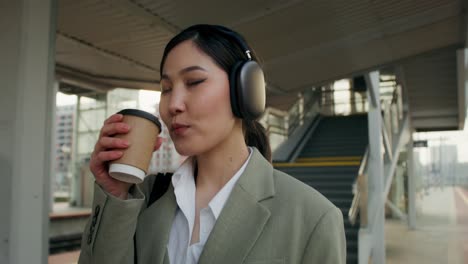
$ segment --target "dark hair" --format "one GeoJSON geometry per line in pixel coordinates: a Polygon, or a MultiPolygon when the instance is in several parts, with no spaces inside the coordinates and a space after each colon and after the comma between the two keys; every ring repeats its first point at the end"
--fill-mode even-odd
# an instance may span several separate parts
{"type": "MultiPolygon", "coordinates": [[[[192,41],[200,50],[213,59],[213,61],[229,75],[230,71],[238,61],[246,60],[246,56],[245,51],[239,42],[240,41],[247,45],[245,39],[238,33],[232,30],[222,26],[216,25],[199,24],[188,27],[172,38],[165,47],[160,66],[160,76],[162,73],[165,61],[170,51],[179,44],[188,40],[192,41]]],[[[255,147],[260,151],[265,158],[271,162],[271,151],[269,141],[264,128],[258,121],[250,121],[243,119],[243,127],[244,137],[247,145],[255,147]]],[[[252,59],[258,62],[257,57],[252,49],[250,49],[252,59]]]]}

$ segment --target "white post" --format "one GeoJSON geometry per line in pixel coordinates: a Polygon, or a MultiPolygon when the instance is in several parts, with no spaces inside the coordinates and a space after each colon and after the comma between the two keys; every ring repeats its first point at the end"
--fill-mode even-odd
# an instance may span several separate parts
{"type": "Polygon", "coordinates": [[[78,151],[81,138],[79,131],[80,130],[81,114],[81,97],[79,94],[77,97],[77,103],[74,116],[74,123],[75,128],[73,132],[73,142],[72,144],[73,148],[71,161],[72,167],[71,171],[72,173],[72,181],[71,188],[70,201],[72,206],[81,206],[80,202],[81,200],[81,187],[82,189],[80,178],[79,168],[78,164],[79,156],[79,151],[78,151]]]}
{"type": "Polygon", "coordinates": [[[55,0],[21,0],[19,1],[0,1],[0,75],[2,95],[0,97],[0,173],[2,181],[0,185],[0,208],[2,212],[0,219],[0,263],[12,264],[21,263],[48,263],[48,238],[50,186],[50,172],[52,140],[51,134],[55,101],[55,94],[53,89],[55,44],[55,0]]]}
{"type": "Polygon", "coordinates": [[[408,187],[408,224],[410,229],[416,229],[416,207],[415,203],[416,189],[415,182],[416,184],[416,174],[414,170],[414,161],[413,142],[413,138],[411,124],[409,127],[410,131],[409,140],[407,147],[407,165],[408,187]]]}
{"type": "Polygon", "coordinates": [[[49,212],[53,212],[54,198],[54,184],[56,181],[56,171],[55,169],[57,165],[56,159],[54,158],[56,154],[56,127],[56,116],[57,111],[56,102],[56,95],[59,90],[59,84],[58,80],[54,77],[53,83],[52,92],[51,90],[53,103],[48,107],[51,107],[52,117],[52,121],[50,125],[50,136],[51,140],[50,159],[49,177],[50,185],[49,183],[50,188],[49,195],[49,212]]]}
{"type": "Polygon", "coordinates": [[[379,82],[379,71],[374,71],[366,74],[367,90],[369,100],[368,124],[369,146],[368,175],[368,224],[372,234],[373,247],[372,250],[372,263],[384,264],[386,259],[385,250],[385,231],[384,227],[385,221],[385,217],[383,208],[384,202],[382,194],[384,189],[384,182],[382,148],[382,120],[380,100],[379,82]]]}
{"type": "MultiPolygon", "coordinates": [[[[458,92],[457,96],[458,100],[459,125],[459,129],[463,130],[466,126],[466,118],[468,118],[468,48],[465,48],[457,50],[457,72],[458,92]]],[[[467,35],[468,38],[468,32],[467,35]]]]}
{"type": "Polygon", "coordinates": [[[303,93],[299,93],[298,98],[299,96],[299,123],[298,127],[301,127],[304,123],[304,97],[303,93]]]}

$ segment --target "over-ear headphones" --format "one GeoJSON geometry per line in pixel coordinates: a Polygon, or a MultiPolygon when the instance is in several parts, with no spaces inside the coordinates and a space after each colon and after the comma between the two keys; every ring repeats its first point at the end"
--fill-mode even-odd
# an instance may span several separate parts
{"type": "Polygon", "coordinates": [[[250,55],[251,52],[244,40],[233,31],[222,26],[217,26],[220,32],[234,40],[243,50],[246,56],[246,60],[240,60],[234,65],[229,74],[231,108],[235,116],[247,120],[256,120],[262,115],[265,109],[266,99],[266,92],[264,74],[260,66],[250,55]]]}

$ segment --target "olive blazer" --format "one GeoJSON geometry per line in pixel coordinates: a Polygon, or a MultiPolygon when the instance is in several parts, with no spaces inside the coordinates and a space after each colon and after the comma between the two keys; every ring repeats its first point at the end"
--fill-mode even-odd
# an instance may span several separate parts
{"type": "MultiPolygon", "coordinates": [[[[205,245],[199,260],[200,264],[230,264],[249,263],[253,264],[292,263],[346,264],[346,246],[342,212],[314,189],[286,174],[274,169],[256,148],[252,156],[225,204],[205,245]]],[[[177,209],[177,205],[172,184],[162,197],[147,208],[146,203],[154,181],[155,176],[148,176],[142,184],[137,185],[130,190],[131,199],[122,200],[104,192],[97,184],[95,187],[92,214],[83,234],[82,247],[79,263],[134,263],[134,254],[137,254],[138,263],[169,264],[167,247],[170,231],[177,209]]]]}

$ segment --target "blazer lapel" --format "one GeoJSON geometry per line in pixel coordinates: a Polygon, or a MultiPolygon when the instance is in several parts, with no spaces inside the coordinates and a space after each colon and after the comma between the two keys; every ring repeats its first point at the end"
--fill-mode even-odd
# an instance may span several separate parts
{"type": "Polygon", "coordinates": [[[242,263],[245,258],[254,245],[261,233],[270,216],[270,211],[259,202],[274,195],[274,184],[272,175],[273,169],[270,163],[269,164],[255,148],[254,152],[244,172],[239,179],[232,191],[210,235],[199,260],[200,264],[216,263],[233,264],[242,263]]]}
{"type": "Polygon", "coordinates": [[[168,260],[167,251],[167,245],[172,224],[176,213],[177,205],[172,184],[170,184],[169,188],[161,198],[140,214],[136,234],[137,251],[138,263],[149,263],[162,264],[165,259],[168,260]]]}

